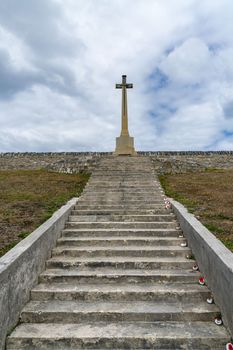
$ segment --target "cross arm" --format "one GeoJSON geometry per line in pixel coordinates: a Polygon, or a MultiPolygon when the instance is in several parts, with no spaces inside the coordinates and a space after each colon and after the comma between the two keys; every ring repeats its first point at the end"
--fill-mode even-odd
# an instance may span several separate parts
{"type": "Polygon", "coordinates": [[[127,88],[133,88],[133,84],[116,84],[116,89],[122,89],[123,85],[124,86],[127,88]]]}

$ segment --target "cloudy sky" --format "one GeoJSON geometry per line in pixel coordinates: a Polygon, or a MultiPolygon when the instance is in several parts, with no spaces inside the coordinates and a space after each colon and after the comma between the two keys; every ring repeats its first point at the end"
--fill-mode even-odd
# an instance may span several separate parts
{"type": "Polygon", "coordinates": [[[129,83],[134,83],[134,89],[128,91],[129,124],[130,134],[135,137],[136,150],[233,150],[233,0],[227,0],[19,0],[0,0],[0,152],[15,151],[112,151],[115,146],[115,138],[120,133],[121,91],[114,88],[115,84],[121,82],[121,74],[127,74],[129,83]]]}

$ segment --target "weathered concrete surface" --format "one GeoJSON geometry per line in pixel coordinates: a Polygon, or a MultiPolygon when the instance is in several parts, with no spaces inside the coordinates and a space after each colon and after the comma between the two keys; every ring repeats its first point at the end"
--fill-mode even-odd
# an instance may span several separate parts
{"type": "Polygon", "coordinates": [[[210,349],[219,350],[223,350],[228,339],[228,335],[223,336],[223,327],[216,327],[214,323],[196,322],[194,323],[186,322],[185,331],[183,322],[163,322],[120,322],[116,323],[102,322],[98,322],[98,324],[83,323],[79,324],[58,324],[40,324],[23,324],[16,329],[15,334],[16,339],[9,339],[8,350],[30,350],[35,349],[46,350],[51,349],[56,350],[60,349],[65,350],[90,349],[130,349],[185,350],[206,350],[210,349]],[[216,344],[216,339],[219,339],[218,344],[216,344]],[[59,345],[55,345],[59,341],[59,345]],[[30,336],[30,341],[27,340],[30,336]]]}
{"type": "Polygon", "coordinates": [[[171,199],[172,206],[182,229],[188,241],[190,247],[198,263],[200,270],[203,274],[214,296],[216,304],[218,305],[222,313],[224,324],[226,325],[233,336],[233,254],[206,228],[191,214],[187,210],[183,205],[171,199]]]}
{"type": "Polygon", "coordinates": [[[51,251],[60,235],[71,212],[77,201],[77,198],[74,198],[61,208],[48,220],[37,229],[33,233],[23,240],[5,255],[0,260],[0,349],[4,349],[6,336],[16,325],[23,307],[27,303],[30,298],[30,291],[35,284],[37,283],[39,274],[44,270],[46,260],[51,256],[51,251]]]}

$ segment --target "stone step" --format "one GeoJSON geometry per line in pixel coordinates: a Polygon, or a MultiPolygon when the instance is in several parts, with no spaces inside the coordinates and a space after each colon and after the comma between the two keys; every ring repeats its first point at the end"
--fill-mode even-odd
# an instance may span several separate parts
{"type": "Polygon", "coordinates": [[[91,180],[86,186],[84,190],[83,189],[83,193],[87,192],[87,191],[104,193],[107,189],[110,193],[114,193],[120,191],[128,192],[127,191],[138,193],[148,193],[150,190],[157,195],[160,190],[163,190],[161,186],[160,185],[153,182],[144,184],[139,183],[135,183],[127,184],[121,182],[115,183],[107,182],[109,183],[93,183],[91,180]]]}
{"type": "Polygon", "coordinates": [[[184,285],[180,284],[142,284],[138,285],[126,284],[118,284],[117,286],[109,284],[77,284],[50,283],[46,284],[40,284],[33,288],[31,292],[31,301],[41,301],[56,300],[67,301],[71,300],[84,301],[132,301],[179,302],[199,302],[206,301],[206,299],[210,297],[210,293],[207,287],[201,286],[197,284],[188,284],[184,285]]]}
{"type": "Polygon", "coordinates": [[[100,166],[95,169],[95,173],[103,168],[108,168],[108,166],[111,171],[114,171],[114,169],[123,169],[127,170],[132,171],[139,169],[143,169],[146,168],[151,169],[153,165],[152,164],[149,158],[145,159],[147,158],[143,159],[146,161],[142,161],[141,159],[137,158],[137,160],[132,158],[126,157],[125,159],[120,159],[122,158],[116,159],[112,158],[107,160],[106,163],[102,160],[100,166]],[[112,166],[114,166],[113,170],[112,167],[112,166]]]}
{"type": "Polygon", "coordinates": [[[110,185],[115,186],[120,186],[124,187],[133,186],[139,186],[140,188],[140,184],[143,188],[145,186],[149,186],[162,187],[160,183],[156,178],[155,176],[142,176],[138,179],[133,179],[132,181],[131,177],[127,176],[122,176],[122,178],[113,179],[111,180],[108,176],[105,180],[103,177],[98,178],[93,176],[93,173],[87,184],[87,186],[97,185],[108,186],[110,185]]]}
{"type": "Polygon", "coordinates": [[[162,189],[158,187],[152,186],[143,187],[137,186],[125,187],[119,186],[115,186],[109,187],[111,186],[104,186],[106,187],[95,185],[97,186],[92,186],[88,185],[90,186],[86,186],[82,193],[82,194],[86,194],[95,193],[99,195],[104,194],[106,194],[106,191],[110,194],[114,195],[119,193],[136,194],[153,194],[158,197],[160,191],[162,191],[162,189]]]}
{"type": "Polygon", "coordinates": [[[163,188],[159,185],[153,182],[149,183],[142,184],[140,183],[130,183],[126,184],[121,182],[117,182],[119,183],[109,181],[106,183],[94,183],[90,181],[86,186],[83,191],[84,193],[90,191],[88,192],[92,192],[103,193],[107,191],[114,194],[115,193],[120,191],[128,193],[148,193],[150,190],[157,195],[161,191],[163,191],[163,188]]]}
{"type": "Polygon", "coordinates": [[[103,349],[119,350],[128,349],[146,349],[169,350],[223,350],[229,340],[229,336],[223,327],[218,327],[212,322],[174,322],[168,321],[166,322],[121,322],[117,323],[99,322],[84,323],[80,324],[75,323],[63,324],[62,323],[22,324],[16,328],[8,339],[7,350],[54,350],[103,349]]]}
{"type": "MultiPolygon", "coordinates": [[[[117,203],[111,204],[107,203],[98,204],[100,203],[93,203],[87,204],[78,202],[75,207],[76,210],[82,209],[85,210],[110,210],[108,209],[115,210],[146,210],[165,210],[165,204],[163,203],[158,203],[154,204],[148,203],[132,203],[124,204],[123,202],[116,204],[117,203]]],[[[170,208],[166,211],[171,212],[170,208]]]]}
{"type": "Polygon", "coordinates": [[[52,250],[52,256],[60,255],[74,257],[126,257],[124,256],[131,257],[185,257],[192,252],[190,250],[188,247],[172,246],[155,246],[151,247],[147,246],[143,247],[137,246],[125,246],[127,247],[119,246],[110,247],[100,246],[83,246],[81,247],[67,246],[66,245],[57,247],[52,250]]]}
{"type": "Polygon", "coordinates": [[[152,270],[157,269],[165,270],[178,269],[182,269],[191,270],[196,261],[182,257],[135,257],[112,257],[78,257],[62,256],[58,255],[51,258],[46,262],[46,267],[52,269],[61,268],[65,269],[74,268],[84,269],[95,268],[136,269],[152,270]]]}
{"type": "Polygon", "coordinates": [[[93,200],[86,199],[80,200],[79,200],[78,204],[77,202],[78,208],[89,209],[96,209],[100,208],[103,209],[107,208],[118,209],[124,208],[129,209],[152,209],[157,208],[166,209],[165,207],[165,203],[164,201],[144,200],[146,201],[129,200],[121,199],[115,200],[107,199],[97,199],[93,198],[93,200]]]}
{"type": "Polygon", "coordinates": [[[112,302],[100,301],[88,302],[70,301],[50,300],[48,301],[30,301],[24,308],[21,314],[21,322],[42,323],[40,322],[51,323],[68,323],[91,322],[99,322],[103,321],[114,322],[134,321],[135,322],[142,321],[146,322],[165,321],[184,321],[188,322],[195,321],[213,321],[219,311],[215,304],[209,304],[205,302],[199,302],[198,306],[192,302],[156,302],[146,301],[112,302]]]}
{"type": "Polygon", "coordinates": [[[103,196],[107,194],[107,195],[112,196],[123,195],[135,197],[136,196],[142,197],[151,196],[160,197],[164,195],[164,193],[162,189],[156,189],[156,190],[152,187],[148,187],[148,189],[143,191],[138,188],[123,189],[119,187],[120,188],[115,188],[114,192],[109,188],[101,189],[103,190],[92,188],[91,189],[87,188],[86,187],[85,192],[83,192],[83,196],[85,196],[93,194],[97,196],[103,196]]]}
{"type": "Polygon", "coordinates": [[[132,173],[125,171],[116,173],[112,173],[112,174],[108,171],[104,172],[104,170],[102,173],[96,174],[93,173],[90,180],[90,184],[95,183],[95,184],[99,182],[104,183],[108,182],[112,184],[113,183],[125,185],[132,184],[139,184],[141,180],[143,185],[144,184],[149,184],[154,183],[155,185],[159,185],[159,184],[155,177],[157,175],[152,173],[150,175],[148,172],[144,173],[144,177],[142,173],[143,172],[136,173],[132,173]]]}
{"type": "Polygon", "coordinates": [[[99,185],[94,185],[96,186],[89,186],[84,189],[83,194],[87,194],[94,193],[100,195],[106,193],[106,192],[110,194],[115,195],[119,193],[132,194],[139,194],[144,195],[152,193],[156,196],[160,196],[164,194],[164,193],[163,189],[158,187],[156,188],[153,186],[140,187],[140,185],[136,186],[125,187],[119,186],[114,185],[112,186],[109,185],[104,187],[99,185]]]}
{"type": "Polygon", "coordinates": [[[138,158],[131,158],[127,157],[123,158],[115,158],[111,157],[113,158],[105,159],[101,160],[101,166],[95,169],[98,170],[99,170],[106,167],[110,167],[111,170],[112,166],[114,166],[114,170],[116,167],[116,169],[120,168],[128,170],[128,168],[131,169],[135,169],[133,168],[140,169],[145,169],[145,167],[151,168],[152,166],[150,159],[146,158],[142,159],[138,158]]]}
{"type": "Polygon", "coordinates": [[[163,206],[165,206],[165,201],[162,199],[157,199],[153,197],[149,198],[137,198],[122,196],[116,197],[110,196],[110,197],[106,195],[105,197],[89,196],[87,197],[83,196],[79,201],[80,204],[86,204],[84,205],[94,204],[96,205],[101,204],[105,204],[124,205],[131,204],[135,205],[140,204],[140,205],[145,204],[150,204],[154,205],[155,204],[163,206]]]}
{"type": "Polygon", "coordinates": [[[114,166],[114,169],[130,169],[128,170],[137,169],[143,169],[146,167],[150,169],[152,168],[152,164],[149,158],[144,158],[144,161],[138,158],[137,159],[129,158],[121,159],[121,157],[118,159],[113,159],[115,158],[109,159],[107,160],[106,163],[102,160],[101,162],[101,166],[95,169],[98,170],[99,170],[106,167],[112,169],[112,166],[114,166]]]}
{"type": "Polygon", "coordinates": [[[93,175],[95,176],[108,174],[115,176],[113,175],[118,174],[126,174],[139,175],[139,177],[142,173],[150,177],[153,172],[153,167],[149,164],[137,164],[135,167],[134,164],[129,164],[125,166],[125,164],[121,164],[118,168],[115,163],[110,163],[106,166],[105,167],[102,163],[100,167],[96,168],[93,175]]]}
{"type": "Polygon", "coordinates": [[[148,177],[151,177],[153,173],[153,168],[151,165],[143,164],[137,164],[135,167],[134,164],[127,164],[129,165],[121,164],[118,168],[115,163],[110,163],[105,167],[102,163],[101,166],[96,168],[93,174],[93,176],[99,176],[103,175],[103,177],[106,173],[106,177],[108,175],[113,176],[117,174],[131,174],[135,176],[139,176],[143,174],[148,177]]]}
{"type": "Polygon", "coordinates": [[[89,203],[92,204],[99,204],[103,203],[114,204],[125,204],[123,205],[132,204],[139,204],[141,205],[145,203],[152,204],[157,204],[164,205],[164,202],[160,199],[150,199],[150,198],[142,200],[143,199],[127,198],[122,198],[114,199],[110,197],[106,198],[100,198],[93,196],[92,197],[86,198],[82,197],[81,199],[80,197],[79,203],[82,203],[88,205],[89,203]]]}
{"type": "Polygon", "coordinates": [[[155,195],[152,193],[145,194],[145,193],[139,194],[141,193],[130,193],[122,192],[120,191],[115,193],[111,193],[111,194],[107,192],[104,194],[95,192],[95,193],[90,191],[83,194],[82,198],[80,198],[80,200],[97,199],[101,200],[106,199],[110,199],[113,201],[119,200],[123,200],[127,201],[134,200],[149,201],[147,200],[154,201],[158,201],[163,202],[164,198],[164,197],[163,193],[155,195]]]}
{"type": "Polygon", "coordinates": [[[93,171],[92,176],[94,179],[99,178],[110,178],[121,177],[123,181],[128,178],[132,179],[137,178],[142,178],[142,175],[144,175],[144,179],[151,179],[155,179],[155,177],[153,178],[153,175],[157,176],[156,175],[152,168],[147,166],[134,168],[133,167],[129,168],[121,167],[123,168],[117,168],[113,167],[113,165],[108,166],[110,167],[102,167],[98,169],[96,168],[94,172],[93,171]]]}
{"type": "Polygon", "coordinates": [[[154,178],[150,175],[141,173],[137,174],[131,174],[126,172],[122,172],[122,173],[115,174],[105,173],[107,174],[101,173],[103,174],[100,173],[97,175],[92,174],[92,180],[98,182],[108,181],[111,183],[115,182],[130,183],[130,184],[135,183],[139,183],[143,176],[145,182],[150,182],[154,180],[154,178]]]}
{"type": "Polygon", "coordinates": [[[93,238],[92,236],[82,237],[72,237],[67,236],[65,237],[61,237],[57,242],[57,246],[67,246],[65,245],[71,246],[88,247],[87,249],[92,246],[102,246],[106,247],[123,246],[121,247],[128,246],[152,246],[150,247],[157,246],[178,246],[185,241],[183,238],[165,237],[160,238],[156,237],[145,237],[125,236],[121,238],[114,236],[103,237],[93,238]]]}
{"type": "Polygon", "coordinates": [[[163,190],[160,184],[159,184],[154,181],[146,181],[142,182],[140,181],[136,182],[132,182],[112,181],[95,181],[91,178],[87,184],[84,190],[84,191],[87,189],[104,191],[104,190],[117,191],[118,191],[119,188],[123,190],[133,189],[144,190],[152,189],[153,190],[163,190]]]}
{"type": "Polygon", "coordinates": [[[147,203],[147,202],[164,204],[165,195],[161,193],[162,194],[156,196],[152,194],[144,195],[135,194],[135,195],[130,194],[126,194],[122,192],[117,192],[119,193],[111,194],[111,195],[108,193],[99,195],[98,193],[93,194],[89,193],[84,194],[79,200],[81,202],[87,201],[87,202],[92,200],[96,202],[99,201],[103,201],[107,200],[114,203],[115,202],[117,203],[122,201],[125,203],[134,201],[143,203],[147,203]]]}
{"type": "Polygon", "coordinates": [[[128,178],[132,179],[135,178],[139,178],[139,179],[143,177],[147,179],[152,179],[153,172],[152,168],[144,167],[132,168],[124,168],[114,169],[113,165],[112,165],[108,168],[104,168],[95,169],[94,173],[92,175],[93,178],[105,178],[111,177],[109,178],[121,177],[123,181],[128,178]]]}
{"type": "Polygon", "coordinates": [[[134,167],[131,164],[130,167],[124,167],[126,166],[116,168],[114,164],[109,164],[109,166],[105,167],[101,165],[101,168],[96,168],[92,175],[93,177],[94,178],[103,177],[101,176],[108,177],[122,176],[123,181],[126,176],[138,177],[142,177],[142,174],[144,174],[145,178],[152,178],[152,177],[155,173],[152,167],[146,165],[134,167]]]}
{"type": "Polygon", "coordinates": [[[112,166],[114,166],[114,169],[130,169],[128,170],[137,169],[143,169],[143,171],[145,167],[150,169],[151,171],[152,166],[152,162],[151,164],[150,159],[146,159],[146,157],[143,162],[141,159],[128,159],[130,158],[120,159],[120,160],[112,158],[113,159],[108,159],[108,161],[106,162],[101,161],[101,167],[95,169],[98,171],[102,169],[103,168],[108,168],[111,170],[112,170],[112,166]]]}
{"type": "Polygon", "coordinates": [[[66,224],[67,229],[68,228],[90,229],[95,229],[99,228],[106,229],[112,229],[116,228],[119,229],[123,228],[128,229],[151,229],[155,228],[174,229],[177,227],[177,223],[175,221],[163,222],[156,221],[152,222],[72,222],[68,221],[66,224]]]}
{"type": "Polygon", "coordinates": [[[86,190],[83,194],[84,197],[93,195],[94,193],[94,196],[102,197],[109,196],[107,197],[112,197],[114,198],[120,196],[133,197],[131,198],[139,197],[143,199],[148,197],[152,198],[156,198],[163,199],[165,195],[163,191],[161,190],[156,190],[156,192],[154,192],[151,188],[151,191],[148,187],[148,191],[138,191],[138,189],[130,190],[123,190],[120,188],[115,191],[114,192],[108,189],[105,189],[101,191],[101,192],[94,189],[90,189],[86,190]]]}
{"type": "Polygon", "coordinates": [[[108,167],[101,166],[101,168],[97,168],[92,176],[93,176],[93,178],[104,176],[105,177],[111,176],[109,177],[122,176],[124,179],[126,175],[131,177],[131,178],[135,177],[139,177],[141,178],[143,174],[146,177],[151,178],[152,176],[152,167],[148,167],[144,166],[144,167],[131,168],[127,168],[121,167],[123,168],[117,168],[113,167],[113,164],[108,167]]]}
{"type": "Polygon", "coordinates": [[[143,175],[141,174],[135,175],[131,175],[128,173],[116,174],[111,176],[107,173],[106,176],[102,175],[94,176],[96,175],[92,174],[90,182],[90,185],[95,184],[93,185],[100,184],[108,184],[113,185],[113,184],[125,186],[133,186],[142,184],[143,185],[141,186],[154,184],[154,185],[159,187],[160,185],[155,179],[153,176],[148,176],[148,174],[145,174],[143,181],[142,180],[143,175]]]}
{"type": "Polygon", "coordinates": [[[120,188],[116,191],[111,191],[109,188],[107,192],[106,189],[101,191],[93,189],[91,190],[87,189],[82,193],[82,197],[90,196],[94,195],[95,196],[99,196],[99,197],[108,195],[109,197],[114,196],[123,196],[140,197],[144,198],[145,197],[156,197],[161,198],[161,194],[163,193],[157,190],[156,192],[152,187],[147,190],[148,191],[143,190],[139,191],[138,188],[124,190],[120,188]]]}
{"type": "Polygon", "coordinates": [[[167,222],[175,219],[175,215],[173,213],[169,213],[169,215],[164,214],[150,215],[151,214],[145,215],[118,215],[114,214],[110,215],[73,215],[69,216],[69,221],[72,222],[107,222],[111,221],[116,222],[114,221],[120,222],[118,221],[129,222],[167,222]]]}
{"type": "Polygon", "coordinates": [[[139,175],[144,174],[149,177],[151,176],[153,172],[153,168],[151,165],[147,164],[137,164],[135,167],[134,164],[121,164],[118,166],[114,161],[113,163],[109,163],[105,168],[104,164],[101,164],[101,166],[96,168],[93,174],[93,176],[95,176],[109,174],[113,176],[116,174],[126,174],[139,175]]]}
{"type": "Polygon", "coordinates": [[[121,283],[131,283],[135,284],[142,283],[166,283],[170,282],[186,284],[187,283],[198,283],[200,273],[191,271],[193,270],[177,269],[172,269],[164,270],[160,269],[156,270],[131,269],[109,268],[101,268],[83,269],[75,268],[69,269],[57,268],[55,269],[47,269],[39,276],[39,282],[44,283],[50,282],[69,283],[98,283],[102,284],[107,283],[112,283],[116,284],[121,283]]]}
{"type": "Polygon", "coordinates": [[[112,202],[117,202],[115,203],[122,202],[127,203],[132,201],[145,203],[149,202],[154,203],[159,203],[163,204],[164,202],[162,198],[157,196],[158,197],[152,196],[140,196],[134,195],[136,196],[129,195],[125,195],[122,193],[115,195],[111,195],[107,194],[102,196],[94,195],[89,195],[85,194],[79,201],[83,203],[84,202],[91,202],[89,201],[98,202],[105,202],[103,201],[112,202]]]}
{"type": "Polygon", "coordinates": [[[110,209],[81,209],[81,206],[79,210],[76,209],[71,211],[71,215],[155,215],[155,214],[160,215],[169,214],[173,212],[168,210],[164,208],[150,209],[127,209],[114,209],[116,210],[110,209]]]}
{"type": "Polygon", "coordinates": [[[97,237],[112,237],[110,236],[123,237],[128,236],[128,235],[136,237],[140,236],[149,237],[177,237],[182,234],[181,230],[177,227],[174,229],[134,229],[136,228],[128,229],[130,228],[124,229],[117,229],[119,228],[111,229],[77,229],[73,228],[69,229],[67,228],[62,231],[62,236],[65,237],[84,237],[88,236],[97,237]]]}
{"type": "Polygon", "coordinates": [[[161,185],[157,178],[155,174],[150,174],[149,176],[147,172],[147,174],[143,174],[146,176],[139,176],[139,179],[136,180],[131,178],[128,174],[128,173],[123,174],[120,178],[115,179],[111,181],[110,177],[108,175],[105,179],[103,176],[97,176],[93,173],[90,179],[89,184],[96,183],[100,183],[98,182],[105,183],[105,185],[108,181],[109,179],[109,182],[119,183],[123,186],[125,185],[138,183],[142,183],[142,185],[146,184],[150,183],[149,184],[153,183],[156,185],[161,185]]]}

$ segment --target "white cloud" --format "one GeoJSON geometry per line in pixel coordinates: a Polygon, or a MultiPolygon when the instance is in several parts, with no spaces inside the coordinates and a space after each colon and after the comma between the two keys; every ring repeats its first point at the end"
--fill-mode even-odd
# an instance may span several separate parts
{"type": "Polygon", "coordinates": [[[112,150],[120,129],[121,93],[114,89],[114,84],[120,81],[122,74],[128,74],[128,78],[134,83],[134,89],[129,92],[129,108],[130,132],[134,136],[137,149],[151,150],[168,149],[214,149],[223,147],[226,143],[230,147],[229,133],[232,129],[231,105],[233,107],[233,40],[229,32],[233,32],[233,25],[230,14],[233,9],[233,4],[231,0],[214,1],[206,0],[201,3],[197,0],[97,0],[44,0],[36,1],[20,0],[8,0],[6,4],[0,3],[0,93],[0,151],[60,150],[112,150]],[[228,131],[227,137],[224,131],[228,131]]]}
{"type": "Polygon", "coordinates": [[[175,115],[171,116],[167,124],[165,132],[169,141],[165,143],[165,147],[169,147],[170,142],[173,142],[173,149],[180,150],[197,150],[208,149],[211,140],[215,140],[218,136],[219,130],[223,121],[223,115],[222,111],[221,106],[215,103],[204,103],[197,105],[190,105],[186,107],[179,109],[175,115]]]}
{"type": "Polygon", "coordinates": [[[183,84],[196,84],[201,83],[205,80],[209,78],[209,74],[211,74],[212,57],[207,45],[201,40],[197,38],[189,38],[180,46],[174,49],[162,62],[160,66],[161,69],[173,82],[183,84]]]}
{"type": "Polygon", "coordinates": [[[220,141],[217,145],[217,149],[228,151],[232,151],[233,149],[233,138],[229,139],[231,140],[227,139],[220,141]]]}
{"type": "Polygon", "coordinates": [[[28,59],[30,56],[30,51],[26,46],[20,39],[20,38],[0,26],[0,50],[6,54],[8,56],[10,64],[17,70],[24,69],[31,69],[33,68],[28,59]]]}

